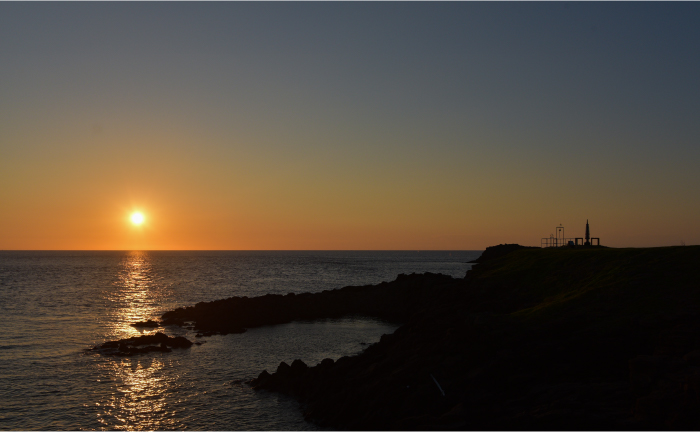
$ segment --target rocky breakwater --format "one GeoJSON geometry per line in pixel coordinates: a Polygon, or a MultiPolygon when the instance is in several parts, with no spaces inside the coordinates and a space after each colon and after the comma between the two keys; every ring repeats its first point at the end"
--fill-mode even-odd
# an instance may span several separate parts
{"type": "Polygon", "coordinates": [[[435,299],[413,314],[404,325],[357,356],[326,360],[310,368],[300,360],[281,364],[273,374],[265,371],[249,382],[255,389],[284,392],[301,400],[306,418],[325,427],[344,429],[479,430],[566,430],[597,429],[616,430],[699,429],[700,339],[700,277],[693,264],[700,259],[700,247],[637,249],[548,250],[512,248],[505,253],[494,252],[448,290],[435,290],[435,299]]]}
{"type": "Polygon", "coordinates": [[[454,289],[459,282],[451,277],[440,274],[425,273],[423,274],[399,275],[396,280],[375,285],[359,286],[350,286],[334,290],[328,290],[318,293],[310,293],[279,295],[270,294],[257,297],[235,297],[209,302],[200,302],[193,306],[178,309],[164,313],[161,320],[161,325],[177,325],[198,330],[198,336],[217,334],[242,333],[248,328],[286,323],[296,320],[311,320],[356,315],[375,317],[396,322],[404,322],[436,300],[440,293],[454,289]]]}
{"type": "Polygon", "coordinates": [[[151,335],[145,335],[106,342],[89,350],[103,355],[116,356],[132,356],[138,354],[143,354],[153,352],[172,352],[171,348],[178,348],[183,349],[192,347],[193,343],[183,336],[170,337],[160,332],[151,335]]]}

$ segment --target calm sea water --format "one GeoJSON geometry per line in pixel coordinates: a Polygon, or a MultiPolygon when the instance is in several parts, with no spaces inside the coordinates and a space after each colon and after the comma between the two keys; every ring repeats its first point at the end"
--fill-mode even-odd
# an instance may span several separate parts
{"type": "MultiPolygon", "coordinates": [[[[1,251],[0,256],[0,429],[91,429],[300,430],[317,428],[303,420],[296,402],[286,396],[265,392],[255,392],[240,381],[253,378],[262,370],[274,371],[281,360],[289,363],[298,357],[311,366],[327,357],[334,358],[359,353],[368,344],[395,330],[398,325],[365,318],[302,322],[258,328],[240,334],[202,338],[207,342],[189,349],[124,358],[102,357],[84,350],[108,340],[155,332],[132,329],[129,323],[158,317],[167,309],[238,295],[256,296],[268,293],[315,292],[351,285],[373,284],[394,279],[398,273],[435,272],[462,278],[481,251],[423,252],[290,252],[286,251],[138,252],[13,252],[1,251]]],[[[193,332],[170,326],[165,332],[195,340],[193,332]]]]}

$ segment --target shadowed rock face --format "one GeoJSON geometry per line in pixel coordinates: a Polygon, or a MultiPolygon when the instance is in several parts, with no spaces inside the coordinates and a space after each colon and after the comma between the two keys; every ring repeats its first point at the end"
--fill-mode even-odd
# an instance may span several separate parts
{"type": "Polygon", "coordinates": [[[305,417],[325,427],[355,430],[514,429],[618,429],[628,416],[632,398],[623,366],[618,375],[591,365],[591,361],[609,364],[618,360],[623,364],[626,357],[616,358],[617,353],[608,353],[605,346],[596,346],[593,340],[556,341],[541,334],[518,335],[509,334],[506,323],[473,314],[454,314],[443,308],[423,314],[368,348],[361,355],[334,360],[328,359],[310,368],[297,359],[291,366],[281,363],[274,373],[263,372],[249,384],[255,388],[282,392],[297,397],[303,404],[305,417]]]}
{"type": "Polygon", "coordinates": [[[501,430],[542,429],[623,429],[633,400],[625,374],[606,376],[606,371],[595,371],[601,365],[590,366],[591,360],[609,364],[619,359],[592,343],[577,342],[559,346],[545,339],[533,344],[538,338],[534,335],[527,341],[503,334],[498,325],[475,322],[477,317],[467,317],[463,320],[444,320],[427,317],[417,322],[407,324],[393,335],[387,336],[358,356],[342,358],[335,362],[329,359],[313,367],[293,367],[282,364],[272,375],[265,371],[249,383],[256,389],[279,391],[295,396],[304,404],[304,416],[322,426],[354,430],[372,430],[497,429],[501,430]]]}
{"type": "Polygon", "coordinates": [[[160,332],[153,335],[147,335],[106,342],[98,346],[90,349],[103,355],[118,356],[131,356],[137,354],[142,354],[152,352],[171,352],[171,348],[187,348],[191,347],[193,343],[184,337],[170,337],[160,332]]]}

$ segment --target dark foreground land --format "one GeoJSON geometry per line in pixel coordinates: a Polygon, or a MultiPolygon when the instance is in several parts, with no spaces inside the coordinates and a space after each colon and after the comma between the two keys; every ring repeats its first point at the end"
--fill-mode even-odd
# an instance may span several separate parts
{"type": "Polygon", "coordinates": [[[255,389],[284,392],[301,400],[306,418],[323,426],[344,429],[418,429],[541,430],[700,429],[700,275],[696,269],[700,258],[700,246],[635,249],[528,249],[509,246],[490,247],[463,280],[435,274],[399,276],[396,281],[365,287],[351,287],[315,294],[226,299],[164,313],[162,324],[191,325],[203,334],[241,332],[247,327],[310,319],[362,314],[406,323],[357,356],[329,359],[311,368],[298,359],[290,365],[282,363],[272,375],[265,371],[250,382],[255,389]]]}

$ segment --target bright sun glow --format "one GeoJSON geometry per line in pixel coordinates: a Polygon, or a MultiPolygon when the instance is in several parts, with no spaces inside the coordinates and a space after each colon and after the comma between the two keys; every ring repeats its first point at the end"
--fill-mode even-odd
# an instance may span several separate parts
{"type": "Polygon", "coordinates": [[[145,219],[143,214],[139,212],[136,212],[132,214],[130,218],[133,224],[137,225],[141,225],[144,221],[145,219]]]}

